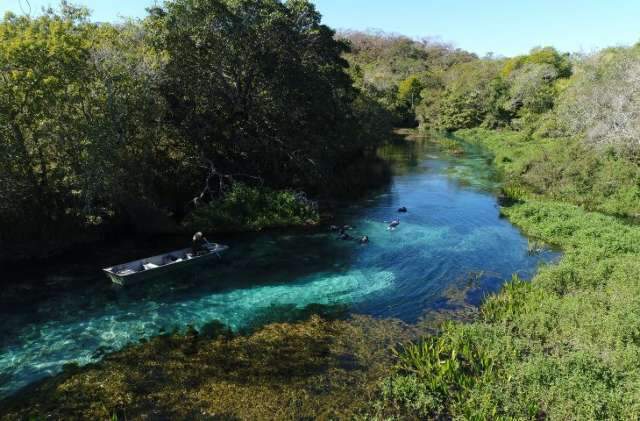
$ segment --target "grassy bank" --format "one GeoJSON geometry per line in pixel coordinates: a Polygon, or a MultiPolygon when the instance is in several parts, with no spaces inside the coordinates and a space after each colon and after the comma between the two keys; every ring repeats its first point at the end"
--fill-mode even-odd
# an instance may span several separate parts
{"type": "Polygon", "coordinates": [[[578,139],[544,139],[527,136],[521,132],[503,131],[503,132],[480,129],[470,129],[457,131],[453,138],[480,144],[490,150],[494,157],[493,162],[504,175],[506,183],[504,192],[531,198],[542,198],[575,204],[590,210],[618,216],[640,218],[640,166],[612,151],[595,152],[578,139]]]}
{"type": "Polygon", "coordinates": [[[521,202],[502,211],[530,236],[561,247],[565,254],[559,264],[543,267],[531,283],[514,278],[499,294],[489,297],[480,309],[479,320],[469,324],[452,323],[445,326],[440,335],[406,347],[399,355],[399,371],[386,380],[374,412],[378,416],[449,416],[476,419],[637,419],[640,415],[640,370],[637,364],[640,354],[640,228],[615,217],[584,209],[596,209],[619,215],[632,216],[638,211],[637,167],[612,155],[579,154],[580,145],[527,139],[518,134],[474,130],[457,133],[459,137],[481,143],[494,152],[496,165],[505,173],[507,193],[521,202]],[[603,187],[608,183],[614,185],[607,192],[603,187]]]}

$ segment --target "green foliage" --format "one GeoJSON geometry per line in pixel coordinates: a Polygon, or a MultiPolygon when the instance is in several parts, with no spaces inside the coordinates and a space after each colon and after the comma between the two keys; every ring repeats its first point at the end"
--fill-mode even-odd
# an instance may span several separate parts
{"type": "Polygon", "coordinates": [[[162,60],[146,46],[144,33],[138,25],[130,23],[119,26],[89,24],[86,11],[62,3],[60,14],[50,10],[38,18],[10,16],[0,23],[0,114],[0,185],[2,237],[8,240],[32,240],[70,238],[69,232],[81,233],[115,216],[126,218],[131,203],[151,203],[160,208],[175,201],[187,201],[189,197],[171,196],[167,185],[181,181],[174,171],[183,152],[177,147],[168,152],[170,131],[158,123],[164,109],[155,92],[162,60]]]}
{"type": "Polygon", "coordinates": [[[395,116],[394,124],[402,126],[414,126],[416,116],[415,108],[421,100],[431,100],[432,93],[441,90],[443,73],[456,64],[470,61],[476,58],[473,54],[443,44],[426,41],[415,41],[406,37],[377,33],[352,31],[339,33],[339,37],[348,41],[351,46],[351,51],[345,55],[351,66],[351,74],[359,90],[375,100],[395,116]]]}
{"type": "Polygon", "coordinates": [[[385,382],[381,388],[385,400],[379,403],[374,413],[392,412],[426,416],[426,414],[468,419],[533,419],[543,417],[554,419],[636,419],[640,414],[636,391],[640,388],[640,372],[635,361],[640,355],[638,327],[640,315],[636,310],[640,301],[640,228],[597,213],[590,213],[572,205],[545,201],[531,201],[502,210],[506,215],[529,234],[545,242],[561,246],[565,254],[558,264],[542,268],[531,283],[515,278],[499,293],[489,297],[482,306],[479,320],[469,324],[452,323],[444,326],[439,336],[409,348],[399,359],[402,370],[385,382]],[[465,363],[448,363],[454,355],[465,363]]]}
{"type": "Polygon", "coordinates": [[[506,182],[503,189],[507,196],[519,200],[531,196],[542,195],[555,199],[583,206],[588,209],[610,214],[636,218],[640,215],[640,167],[634,162],[617,153],[603,154],[585,145],[578,139],[543,139],[536,137],[529,138],[521,132],[492,132],[479,129],[456,132],[456,136],[467,141],[479,143],[489,149],[494,155],[494,162],[503,173],[506,182]]]}
{"type": "MultiPolygon", "coordinates": [[[[532,49],[529,54],[508,59],[497,59],[491,56],[480,59],[472,55],[435,44],[413,41],[407,38],[354,32],[340,34],[350,41],[353,48],[346,56],[352,65],[351,71],[358,87],[396,115],[395,124],[409,126],[416,119],[422,128],[449,131],[474,127],[497,128],[508,127],[529,132],[535,131],[545,117],[554,107],[559,95],[569,88],[568,80],[572,75],[574,65],[568,54],[562,54],[550,47],[532,49]]],[[[546,127],[545,131],[553,131],[554,127],[546,127]]]]}
{"type": "Polygon", "coordinates": [[[448,152],[455,155],[463,154],[464,150],[462,144],[458,140],[451,138],[445,137],[441,137],[443,138],[438,139],[438,145],[439,145],[448,152]]]}
{"type": "Polygon", "coordinates": [[[181,0],[166,3],[164,10],[151,16],[155,46],[168,56],[161,91],[168,104],[172,122],[193,147],[193,155],[211,163],[217,175],[247,174],[265,180],[272,186],[305,187],[311,185],[323,186],[322,181],[330,177],[334,168],[363,147],[350,107],[356,93],[345,70],[349,64],[340,56],[348,49],[345,43],[335,40],[333,31],[321,23],[319,14],[311,3],[306,0],[283,2],[275,0],[250,1],[202,0],[181,0]]]}
{"type": "Polygon", "coordinates": [[[433,92],[434,98],[425,102],[417,110],[419,120],[424,128],[452,131],[464,128],[470,128],[482,125],[493,127],[504,125],[508,122],[509,112],[503,105],[504,100],[502,97],[506,92],[508,85],[497,75],[500,62],[492,60],[478,60],[471,62],[458,64],[452,67],[444,76],[444,89],[439,92],[433,92]]]}
{"type": "Polygon", "coordinates": [[[304,0],[287,1],[178,0],[150,10],[147,19],[114,25],[89,23],[87,11],[62,3],[58,11],[48,10],[38,17],[6,15],[0,27],[0,240],[42,245],[43,240],[74,239],[123,225],[142,231],[171,231],[186,215],[189,203],[219,200],[235,180],[280,190],[295,189],[321,197],[333,195],[332,181],[345,175],[351,167],[367,161],[390,129],[390,114],[368,95],[355,89],[343,57],[348,44],[334,39],[334,32],[323,24],[312,3],[304,0]]]}
{"type": "Polygon", "coordinates": [[[319,221],[317,205],[309,200],[302,194],[286,191],[274,191],[267,188],[250,187],[237,182],[222,198],[194,210],[185,222],[191,229],[209,232],[252,231],[257,231],[268,228],[315,224],[319,221]]]}
{"type": "Polygon", "coordinates": [[[414,109],[415,105],[420,102],[421,98],[421,92],[423,88],[423,85],[419,78],[414,75],[409,77],[401,82],[398,87],[398,100],[403,103],[410,106],[411,109],[414,109]]]}
{"type": "Polygon", "coordinates": [[[440,400],[440,396],[429,391],[422,380],[415,375],[395,375],[384,379],[380,386],[380,395],[374,404],[375,410],[371,417],[375,419],[399,419],[415,417],[420,418],[426,418],[443,411],[443,404],[440,400]]]}
{"type": "MultiPolygon", "coordinates": [[[[398,359],[398,367],[401,373],[413,374],[422,380],[430,392],[444,397],[453,390],[464,390],[470,388],[479,374],[491,370],[491,360],[479,349],[475,340],[465,336],[466,332],[461,332],[462,336],[442,335],[424,338],[421,342],[408,345],[397,351],[398,359]]],[[[448,332],[446,325],[443,330],[448,332]]]]}
{"type": "Polygon", "coordinates": [[[474,127],[497,128],[510,126],[517,129],[528,129],[535,128],[542,116],[552,109],[560,91],[564,91],[567,87],[560,82],[571,76],[572,66],[568,57],[551,48],[535,49],[528,55],[505,60],[497,60],[492,57],[483,58],[457,64],[448,69],[439,76],[440,85],[434,85],[422,94],[423,100],[416,112],[422,128],[451,131],[474,127]]]}
{"type": "Polygon", "coordinates": [[[525,127],[530,126],[536,122],[539,115],[551,109],[557,94],[554,88],[553,82],[557,79],[558,73],[551,65],[543,64],[528,64],[514,71],[510,75],[510,85],[508,99],[510,110],[523,121],[517,123],[525,127]]]}
{"type": "Polygon", "coordinates": [[[515,201],[522,201],[526,200],[529,196],[529,192],[523,187],[519,184],[511,182],[506,184],[501,188],[501,192],[505,198],[515,201]]]}
{"type": "Polygon", "coordinates": [[[572,65],[567,54],[562,55],[552,47],[546,47],[542,48],[533,48],[528,55],[519,56],[509,59],[504,65],[501,72],[504,77],[508,77],[515,71],[529,64],[538,65],[551,65],[557,72],[559,78],[567,78],[571,76],[572,72],[572,65]]]}
{"type": "MultiPolygon", "coordinates": [[[[34,223],[27,235],[44,230],[50,219],[64,217],[64,202],[55,194],[60,190],[64,191],[67,200],[73,200],[70,190],[74,187],[71,166],[75,164],[72,158],[80,152],[77,126],[87,123],[73,108],[81,105],[88,94],[87,86],[83,82],[83,76],[88,72],[89,40],[87,36],[89,28],[84,21],[72,15],[56,15],[49,12],[36,20],[8,14],[0,24],[0,144],[2,154],[0,168],[0,213],[2,221],[23,222],[22,217],[34,223]]],[[[12,229],[9,224],[3,228],[3,236],[10,237],[12,229]]]]}

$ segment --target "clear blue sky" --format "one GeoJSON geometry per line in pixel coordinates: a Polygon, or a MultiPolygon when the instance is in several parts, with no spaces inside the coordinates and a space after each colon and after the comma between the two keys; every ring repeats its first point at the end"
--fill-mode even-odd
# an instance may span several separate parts
{"type": "MultiPolygon", "coordinates": [[[[335,28],[348,29],[380,29],[415,37],[432,37],[483,55],[488,52],[509,56],[526,52],[534,46],[552,45],[563,51],[590,51],[597,48],[616,45],[627,45],[640,41],[640,0],[315,0],[316,6],[323,15],[325,23],[335,28]]],[[[114,21],[121,17],[143,17],[147,6],[154,4],[154,0],[75,0],[74,3],[87,5],[93,12],[93,19],[97,21],[114,21]]],[[[0,12],[29,10],[29,3],[33,13],[37,13],[43,5],[57,4],[56,0],[0,0],[0,12]]]]}

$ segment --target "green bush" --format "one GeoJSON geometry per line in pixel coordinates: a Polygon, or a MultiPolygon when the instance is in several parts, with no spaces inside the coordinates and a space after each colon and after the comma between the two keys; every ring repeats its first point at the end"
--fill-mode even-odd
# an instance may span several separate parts
{"type": "Polygon", "coordinates": [[[253,187],[237,182],[222,198],[194,210],[185,221],[186,226],[192,229],[209,232],[256,231],[268,228],[316,224],[319,220],[319,215],[316,203],[306,198],[304,194],[290,191],[277,191],[262,187],[253,187]]]}
{"type": "Polygon", "coordinates": [[[483,372],[491,369],[491,359],[482,352],[474,338],[469,337],[468,332],[445,328],[443,335],[424,338],[418,343],[413,343],[403,347],[400,351],[396,351],[398,358],[398,367],[401,372],[415,375],[420,379],[431,393],[445,396],[453,390],[464,390],[469,388],[473,385],[476,376],[483,372]]]}
{"type": "Polygon", "coordinates": [[[503,174],[505,181],[504,192],[506,196],[519,200],[531,196],[545,196],[550,198],[583,206],[587,209],[614,215],[637,218],[640,214],[640,165],[612,151],[602,153],[586,146],[578,139],[545,139],[527,136],[522,133],[510,131],[497,132],[479,129],[457,131],[455,135],[462,140],[479,144],[489,149],[494,154],[494,163],[503,174]]]}

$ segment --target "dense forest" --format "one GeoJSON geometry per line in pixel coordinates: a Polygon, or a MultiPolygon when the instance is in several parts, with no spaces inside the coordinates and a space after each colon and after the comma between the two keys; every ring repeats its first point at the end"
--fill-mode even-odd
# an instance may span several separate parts
{"type": "Polygon", "coordinates": [[[320,23],[320,16],[308,1],[246,1],[234,2],[193,0],[168,3],[164,8],[151,8],[147,19],[120,24],[92,23],[87,10],[63,2],[58,10],[48,10],[38,18],[7,13],[0,24],[0,148],[0,202],[1,240],[5,245],[36,242],[41,251],[45,240],[75,240],[97,232],[125,227],[133,232],[175,231],[180,224],[210,231],[258,229],[268,226],[314,223],[317,219],[317,205],[307,197],[333,197],[351,193],[384,176],[384,167],[373,165],[375,148],[388,131],[386,112],[353,85],[344,56],[349,44],[334,38],[334,31],[320,23]],[[356,175],[348,185],[342,181],[350,171],[356,175]]]}
{"type": "MultiPolygon", "coordinates": [[[[377,370],[373,387],[363,396],[351,396],[347,386],[335,403],[327,392],[318,403],[333,408],[328,417],[381,419],[638,419],[640,408],[640,227],[640,45],[610,48],[587,54],[568,54],[544,46],[517,57],[479,56],[442,43],[382,33],[349,31],[336,32],[326,26],[312,4],[304,0],[176,0],[150,10],[146,19],[118,24],[92,24],[86,10],[65,4],[36,18],[7,14],[0,25],[0,212],[2,243],[52,239],[74,228],[80,233],[106,226],[143,226],[154,221],[210,229],[259,229],[269,226],[318,222],[316,200],[351,194],[384,177],[385,170],[374,154],[395,127],[406,127],[446,148],[459,151],[465,143],[485,147],[504,180],[502,214],[534,238],[564,250],[560,262],[542,267],[531,283],[515,277],[476,309],[471,322],[445,322],[433,334],[413,343],[396,333],[312,318],[308,324],[270,326],[256,336],[214,342],[188,335],[159,339],[109,362],[104,371],[69,373],[68,389],[44,388],[36,412],[62,414],[68,408],[99,418],[138,404],[136,399],[90,406],[104,394],[92,385],[100,375],[116,376],[129,369],[124,359],[161,355],[168,346],[186,374],[192,357],[218,371],[225,364],[193,349],[243,354],[238,366],[256,376],[271,372],[261,362],[251,365],[262,344],[271,363],[289,349],[282,341],[301,342],[299,358],[343,355],[347,335],[359,339],[355,353],[377,370]],[[91,397],[82,405],[71,394],[80,391],[91,397]],[[385,352],[393,355],[393,364],[383,363],[385,352]]],[[[265,400],[239,414],[272,415],[268,399],[319,388],[297,380],[290,389],[259,385],[265,400]]],[[[317,408],[308,397],[282,418],[310,417],[317,408]]],[[[30,413],[29,401],[15,410],[15,420],[30,413]]],[[[189,418],[177,397],[177,401],[173,412],[189,418]]],[[[204,397],[189,397],[200,405],[204,397]]]]}

